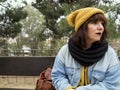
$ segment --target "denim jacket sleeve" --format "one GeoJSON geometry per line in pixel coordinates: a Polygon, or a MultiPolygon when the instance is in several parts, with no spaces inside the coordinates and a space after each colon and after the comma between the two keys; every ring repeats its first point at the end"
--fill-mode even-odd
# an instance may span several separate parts
{"type": "Polygon", "coordinates": [[[53,85],[56,89],[57,90],[66,90],[67,87],[71,87],[71,85],[68,79],[68,77],[66,73],[65,62],[66,59],[64,58],[67,57],[67,51],[68,53],[67,49],[67,45],[65,45],[62,47],[61,48],[58,53],[55,59],[55,60],[52,71],[52,76],[51,74],[52,78],[53,85]]]}
{"type": "Polygon", "coordinates": [[[65,68],[64,64],[62,62],[59,57],[56,57],[52,71],[52,77],[53,85],[56,89],[57,90],[66,90],[67,87],[72,85],[69,84],[69,82],[66,75],[65,68]]]}

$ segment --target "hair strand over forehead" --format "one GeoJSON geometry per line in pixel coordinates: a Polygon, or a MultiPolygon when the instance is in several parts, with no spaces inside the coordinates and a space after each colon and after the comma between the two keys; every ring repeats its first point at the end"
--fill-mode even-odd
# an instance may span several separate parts
{"type": "Polygon", "coordinates": [[[107,22],[107,20],[105,16],[101,14],[96,14],[94,15],[87,20],[88,22],[92,22],[103,21],[103,22],[106,26],[107,22]]]}

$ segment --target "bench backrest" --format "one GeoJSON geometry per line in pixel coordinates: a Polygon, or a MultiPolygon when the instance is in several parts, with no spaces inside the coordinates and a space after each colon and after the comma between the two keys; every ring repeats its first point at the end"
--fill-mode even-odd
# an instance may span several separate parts
{"type": "Polygon", "coordinates": [[[48,67],[49,66],[53,64],[54,62],[54,58],[56,57],[0,57],[0,75],[8,75],[23,76],[38,76],[40,73],[42,71],[48,67]]]}

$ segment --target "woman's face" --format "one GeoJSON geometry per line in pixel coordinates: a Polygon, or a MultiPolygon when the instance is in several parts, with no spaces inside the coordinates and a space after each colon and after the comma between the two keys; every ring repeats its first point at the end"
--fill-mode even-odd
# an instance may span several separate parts
{"type": "Polygon", "coordinates": [[[91,43],[92,45],[93,42],[100,41],[101,38],[104,31],[103,21],[102,23],[102,21],[99,21],[95,22],[91,22],[88,24],[87,33],[87,38],[86,39],[87,43],[91,43]]]}

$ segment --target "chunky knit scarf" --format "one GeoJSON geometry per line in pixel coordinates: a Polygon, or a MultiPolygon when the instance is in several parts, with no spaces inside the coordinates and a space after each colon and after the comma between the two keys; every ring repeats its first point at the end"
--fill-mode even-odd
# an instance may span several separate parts
{"type": "Polygon", "coordinates": [[[99,43],[94,43],[91,48],[85,50],[79,47],[72,42],[72,39],[69,39],[68,45],[71,56],[80,64],[84,66],[89,66],[99,61],[105,54],[108,49],[108,43],[106,41],[99,43]]]}

